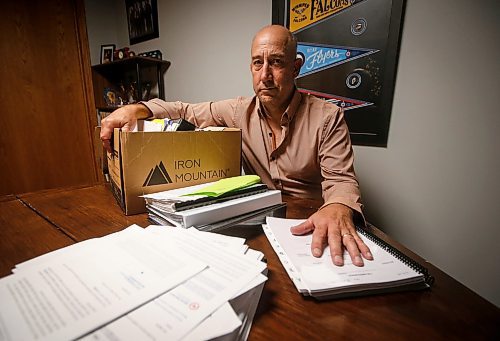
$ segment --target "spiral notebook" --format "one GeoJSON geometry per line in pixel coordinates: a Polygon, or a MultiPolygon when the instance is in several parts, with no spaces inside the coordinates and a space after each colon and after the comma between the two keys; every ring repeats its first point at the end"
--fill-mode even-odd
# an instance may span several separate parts
{"type": "Polygon", "coordinates": [[[334,265],[331,260],[329,249],[327,247],[321,259],[311,256],[311,245],[312,235],[295,236],[290,233],[290,228],[304,221],[300,220],[269,217],[263,227],[265,234],[289,276],[299,292],[306,296],[310,296],[320,299],[340,298],[406,290],[413,290],[429,288],[433,281],[427,270],[422,266],[368,231],[360,228],[357,232],[370,249],[375,260],[364,260],[364,267],[358,267],[353,265],[346,251],[344,255],[344,266],[340,267],[334,265]]]}

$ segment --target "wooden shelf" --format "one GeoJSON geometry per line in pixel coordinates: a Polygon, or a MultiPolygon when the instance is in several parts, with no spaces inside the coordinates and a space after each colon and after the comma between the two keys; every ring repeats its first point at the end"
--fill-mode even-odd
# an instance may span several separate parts
{"type": "Polygon", "coordinates": [[[163,73],[168,69],[171,64],[170,61],[162,60],[156,58],[140,56],[135,56],[133,57],[117,60],[102,64],[99,64],[92,66],[92,69],[100,73],[106,74],[111,73],[118,73],[130,70],[137,66],[144,67],[144,68],[151,67],[156,67],[160,66],[163,73]]]}
{"type": "MultiPolygon", "coordinates": [[[[129,88],[132,82],[134,85],[133,97],[135,102],[150,99],[148,98],[143,98],[145,92],[143,87],[147,82],[151,88],[157,88],[157,94],[155,96],[165,100],[165,95],[163,75],[171,65],[170,61],[150,57],[138,56],[132,57],[92,66],[92,72],[95,103],[96,109],[103,110],[115,110],[117,107],[107,105],[104,96],[104,90],[108,88],[114,90],[117,96],[124,93],[120,89],[120,85],[124,85],[129,88]]],[[[128,101],[129,98],[122,98],[128,101]]]]}

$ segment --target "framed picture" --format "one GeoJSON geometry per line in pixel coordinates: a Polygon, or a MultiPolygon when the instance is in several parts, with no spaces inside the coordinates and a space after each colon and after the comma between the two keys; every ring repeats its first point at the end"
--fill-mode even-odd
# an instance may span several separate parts
{"type": "Polygon", "coordinates": [[[129,33],[129,40],[131,45],[159,37],[158,20],[157,0],[125,0],[129,33]]]}
{"type": "Polygon", "coordinates": [[[106,45],[101,45],[101,56],[100,60],[101,64],[108,63],[112,61],[113,61],[113,57],[115,48],[115,45],[113,44],[110,44],[106,45]]]}
{"type": "Polygon", "coordinates": [[[349,0],[335,1],[273,0],[273,23],[287,26],[298,40],[298,57],[303,59],[303,64],[295,83],[299,91],[320,97],[343,108],[353,144],[387,147],[399,48],[399,41],[405,4],[405,0],[349,0]]]}
{"type": "Polygon", "coordinates": [[[105,88],[103,93],[105,102],[107,106],[112,107],[120,105],[119,97],[116,92],[116,91],[110,88],[105,88]]]}

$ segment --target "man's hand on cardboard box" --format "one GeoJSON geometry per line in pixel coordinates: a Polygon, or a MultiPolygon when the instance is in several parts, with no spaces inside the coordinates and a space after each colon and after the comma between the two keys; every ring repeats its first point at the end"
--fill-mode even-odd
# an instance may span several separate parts
{"type": "Polygon", "coordinates": [[[101,121],[101,128],[100,139],[102,140],[103,146],[108,152],[112,153],[111,140],[114,128],[120,128],[124,131],[129,131],[133,130],[137,123],[137,119],[145,119],[150,117],[153,115],[145,105],[138,103],[140,104],[130,104],[119,108],[101,121]]]}

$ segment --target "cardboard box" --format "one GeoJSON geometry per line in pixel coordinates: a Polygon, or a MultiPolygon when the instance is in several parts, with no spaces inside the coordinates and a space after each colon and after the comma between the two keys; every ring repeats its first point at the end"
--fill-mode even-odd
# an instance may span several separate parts
{"type": "Polygon", "coordinates": [[[113,139],[113,153],[108,153],[108,166],[112,191],[117,201],[127,215],[146,212],[144,199],[140,195],[193,185],[215,181],[222,178],[237,176],[241,174],[241,130],[232,128],[223,128],[211,131],[143,132],[124,132],[119,129],[115,129],[113,139]]]}

